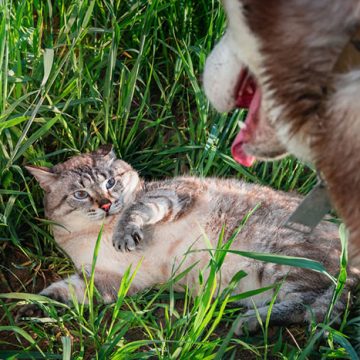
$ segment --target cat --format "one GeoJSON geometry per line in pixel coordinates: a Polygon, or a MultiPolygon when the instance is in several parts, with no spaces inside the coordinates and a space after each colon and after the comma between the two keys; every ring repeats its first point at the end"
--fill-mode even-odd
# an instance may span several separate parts
{"type": "MultiPolygon", "coordinates": [[[[68,254],[77,269],[77,273],[44,289],[40,294],[69,304],[74,294],[79,302],[84,301],[85,282],[83,276],[90,276],[95,244],[102,224],[103,230],[96,264],[94,282],[105,303],[116,302],[118,287],[127,268],[142,262],[129,290],[129,295],[167,281],[172,277],[174,268],[181,271],[196,263],[194,268],[176,284],[175,290],[181,291],[184,285],[192,286],[195,293],[198,287],[198,271],[206,268],[210,258],[208,251],[196,251],[185,254],[190,250],[209,249],[205,237],[209,239],[211,247],[215,248],[221,231],[225,229],[225,241],[237,230],[242,220],[259,205],[233,241],[230,249],[305,257],[320,261],[331,274],[335,275],[339,268],[340,243],[337,226],[324,220],[310,236],[281,226],[301,201],[301,197],[233,179],[178,177],[162,181],[144,181],[128,163],[117,158],[109,148],[103,147],[94,152],[78,155],[51,168],[27,166],[27,170],[35,177],[45,192],[44,201],[45,215],[53,224],[52,229],[56,243],[68,254]]],[[[258,261],[228,253],[222,266],[219,287],[223,290],[239,270],[245,270],[248,275],[240,281],[234,290],[235,294],[284,281],[271,314],[271,323],[283,325],[323,320],[333,292],[333,284],[327,276],[313,271],[258,261]]],[[[259,328],[252,300],[248,299],[242,302],[249,309],[240,323],[238,333],[245,324],[253,332],[259,328]]],[[[267,304],[274,294],[272,290],[253,297],[261,317],[264,322],[268,311],[267,304]]],[[[357,281],[357,272],[350,268],[346,291],[336,305],[334,314],[338,314],[346,307],[346,294],[357,281]]],[[[34,313],[31,306],[20,311],[21,315],[34,313]]]]}
{"type": "Polygon", "coordinates": [[[226,32],[208,57],[205,66],[203,79],[205,92],[216,109],[220,111],[229,111],[236,107],[248,107],[249,111],[244,127],[234,141],[231,152],[236,160],[246,166],[252,165],[256,157],[263,159],[280,157],[290,153],[305,161],[313,163],[327,183],[332,202],[350,231],[350,239],[353,249],[349,254],[352,265],[360,265],[360,178],[358,170],[360,166],[360,104],[359,100],[360,86],[360,2],[356,0],[333,1],[325,0],[310,1],[306,0],[269,0],[223,0],[223,6],[228,19],[226,32]]]}

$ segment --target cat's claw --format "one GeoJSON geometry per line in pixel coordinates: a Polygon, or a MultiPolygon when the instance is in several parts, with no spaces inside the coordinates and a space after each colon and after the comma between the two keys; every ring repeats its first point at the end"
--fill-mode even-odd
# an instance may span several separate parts
{"type": "Polygon", "coordinates": [[[115,231],[113,238],[113,245],[117,251],[122,251],[120,252],[129,251],[133,251],[136,247],[143,239],[143,232],[139,226],[135,224],[130,224],[125,227],[124,231],[115,231]]]}

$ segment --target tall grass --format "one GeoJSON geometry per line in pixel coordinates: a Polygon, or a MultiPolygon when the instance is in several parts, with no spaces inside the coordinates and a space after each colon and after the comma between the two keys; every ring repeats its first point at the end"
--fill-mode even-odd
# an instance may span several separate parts
{"type": "MultiPolygon", "coordinates": [[[[143,359],[147,358],[186,359],[240,358],[262,358],[265,353],[278,358],[297,358],[306,349],[308,356],[349,357],[343,332],[333,333],[332,343],[320,340],[316,326],[309,330],[281,329],[273,336],[236,338],[229,331],[239,308],[226,306],[229,301],[227,297],[210,300],[215,284],[213,279],[203,283],[203,290],[193,301],[189,293],[175,294],[171,281],[158,290],[145,292],[131,297],[125,297],[132,275],[129,271],[120,288],[118,302],[112,305],[87,307],[77,303],[72,307],[62,306],[63,312],[56,312],[60,304],[28,294],[7,296],[3,293],[25,291],[34,293],[57,276],[65,276],[73,271],[72,264],[55,246],[43,215],[41,191],[24,170],[23,165],[28,163],[49,166],[77,153],[95,149],[101,144],[112,143],[118,155],[133,165],[146,178],[159,178],[187,173],[204,176],[238,177],[288,191],[308,192],[317,180],[313,171],[292,158],[270,164],[259,163],[250,169],[245,169],[234,162],[229,153],[229,146],[244,115],[243,110],[228,114],[219,114],[212,110],[201,89],[201,74],[207,54],[224,30],[225,18],[218,1],[176,0],[101,0],[18,1],[0,0],[0,256],[1,302],[0,323],[0,358],[143,359]],[[14,323],[14,309],[19,299],[36,301],[47,309],[50,317],[40,322],[14,323]]],[[[216,273],[216,265],[222,255],[214,254],[210,268],[216,273]]],[[[360,321],[355,317],[349,321],[355,330],[360,321]]]]}

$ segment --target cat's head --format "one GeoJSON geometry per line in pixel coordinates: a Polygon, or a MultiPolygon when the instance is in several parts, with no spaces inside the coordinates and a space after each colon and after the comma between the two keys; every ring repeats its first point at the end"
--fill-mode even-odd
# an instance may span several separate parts
{"type": "Polygon", "coordinates": [[[36,179],[45,192],[44,201],[46,217],[66,225],[76,219],[82,222],[86,220],[90,222],[99,221],[121,212],[125,205],[129,202],[140,185],[140,180],[138,174],[129,164],[116,158],[115,154],[109,146],[100,147],[97,151],[76,156],[51,168],[29,166],[25,167],[36,179]]]}

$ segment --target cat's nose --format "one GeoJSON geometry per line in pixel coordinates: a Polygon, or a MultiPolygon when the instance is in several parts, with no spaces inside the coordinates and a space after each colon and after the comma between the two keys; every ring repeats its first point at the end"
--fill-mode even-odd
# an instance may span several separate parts
{"type": "Polygon", "coordinates": [[[101,199],[99,202],[99,207],[106,212],[108,212],[111,206],[112,202],[108,199],[101,199]]]}

